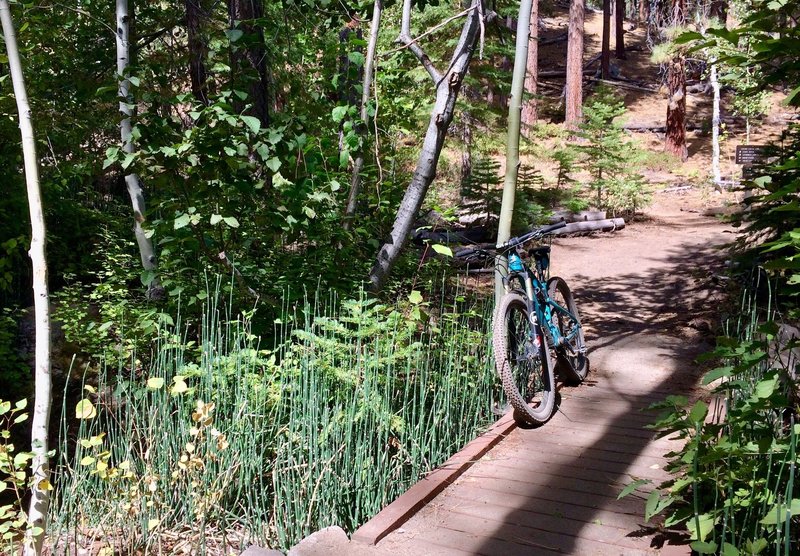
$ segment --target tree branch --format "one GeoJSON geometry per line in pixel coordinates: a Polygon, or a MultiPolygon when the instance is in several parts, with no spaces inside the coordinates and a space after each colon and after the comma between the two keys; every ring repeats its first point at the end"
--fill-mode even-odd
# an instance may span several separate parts
{"type": "Polygon", "coordinates": [[[415,40],[411,38],[410,31],[411,7],[411,0],[404,0],[402,16],[401,30],[398,41],[405,45],[414,54],[431,77],[434,83],[438,85],[442,78],[441,74],[435,67],[430,59],[415,40]]]}

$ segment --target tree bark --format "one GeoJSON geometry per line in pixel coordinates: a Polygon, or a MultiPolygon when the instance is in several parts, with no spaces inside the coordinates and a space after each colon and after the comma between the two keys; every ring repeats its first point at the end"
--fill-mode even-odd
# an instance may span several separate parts
{"type": "Polygon", "coordinates": [[[346,206],[343,225],[345,230],[349,230],[351,223],[356,211],[358,197],[361,186],[361,172],[363,168],[365,153],[365,145],[369,131],[368,119],[369,121],[368,109],[373,77],[375,56],[383,8],[383,0],[374,0],[372,21],[370,29],[370,33],[365,60],[360,112],[360,121],[359,128],[362,138],[362,142],[354,160],[351,177],[351,185],[346,206]]]}
{"type": "MultiPolygon", "coordinates": [[[[529,51],[529,32],[534,0],[521,0],[519,9],[518,26],[516,36],[515,56],[509,104],[506,159],[506,168],[498,227],[497,245],[504,243],[511,237],[511,227],[515,198],[515,191],[520,163],[519,148],[521,123],[522,101],[529,51]]],[[[507,275],[507,260],[504,256],[498,255],[496,261],[495,286],[495,301],[498,306],[504,293],[503,276],[507,275]]]]}
{"type": "Polygon", "coordinates": [[[583,60],[584,0],[571,0],[569,16],[565,96],[565,125],[568,129],[576,130],[582,119],[582,98],[583,60]]]}
{"type": "Polygon", "coordinates": [[[624,40],[624,30],[625,4],[625,0],[616,0],[615,11],[615,57],[618,59],[626,59],[624,40]]]}
{"type": "Polygon", "coordinates": [[[639,21],[641,23],[646,23],[649,18],[649,0],[639,0],[639,11],[638,9],[639,21]]]}
{"type": "Polygon", "coordinates": [[[717,75],[717,66],[716,59],[712,57],[709,61],[710,65],[710,79],[713,91],[712,118],[712,171],[714,183],[716,187],[721,187],[720,156],[720,144],[719,140],[720,120],[720,87],[717,75]]]}
{"type": "Polygon", "coordinates": [[[710,16],[719,20],[723,27],[726,27],[728,8],[728,0],[712,0],[710,8],[710,16]]]}
{"type": "MultiPolygon", "coordinates": [[[[129,35],[129,23],[131,19],[127,0],[116,0],[116,34],[117,72],[120,80],[119,85],[119,109],[123,116],[120,125],[120,132],[123,152],[132,154],[136,151],[133,143],[131,117],[132,113],[132,96],[130,92],[130,82],[127,75],[128,66],[131,58],[131,47],[132,41],[129,35]]],[[[164,295],[164,289],[156,275],[157,267],[157,262],[153,245],[143,227],[146,212],[144,194],[138,175],[132,173],[125,176],[125,181],[134,214],[134,233],[138,246],[143,267],[145,271],[153,274],[147,293],[149,299],[161,299],[164,295]]]]}
{"type": "Polygon", "coordinates": [[[601,45],[601,79],[609,79],[610,75],[610,20],[611,0],[603,0],[602,6],[603,14],[603,19],[601,45]]]}
{"type": "MultiPolygon", "coordinates": [[[[668,104],[666,120],[666,128],[665,151],[679,157],[682,161],[686,161],[688,157],[688,151],[686,141],[686,90],[685,61],[682,52],[677,51],[669,61],[667,81],[668,89],[668,104]]],[[[673,25],[677,27],[685,24],[685,13],[684,0],[673,0],[673,25]]]]}
{"type": "Polygon", "coordinates": [[[262,0],[228,0],[228,10],[231,29],[237,29],[243,32],[241,38],[232,45],[231,62],[231,67],[233,74],[253,72],[252,76],[245,75],[248,82],[248,98],[251,104],[246,113],[258,118],[264,128],[270,125],[270,80],[267,70],[263,31],[260,25],[253,24],[252,20],[263,18],[263,7],[262,0]],[[239,42],[242,46],[235,44],[239,42]]]}
{"type": "Polygon", "coordinates": [[[429,74],[436,86],[436,98],[419,158],[413,175],[400,206],[389,238],[380,249],[375,263],[369,274],[370,290],[374,292],[380,291],[385,284],[392,268],[406,243],[414,221],[431,183],[435,177],[437,164],[453,114],[455,104],[477,41],[482,16],[480,0],[473,0],[459,39],[445,73],[441,74],[424,51],[410,36],[410,22],[411,0],[404,0],[402,29],[400,39],[417,58],[429,74]]]}
{"type": "Polygon", "coordinates": [[[41,554],[50,502],[50,473],[48,453],[49,439],[48,427],[52,402],[50,356],[50,322],[45,247],[46,233],[39,180],[37,154],[26,89],[13,25],[8,0],[0,0],[0,20],[18,112],[31,226],[31,243],[29,254],[32,262],[35,323],[35,396],[31,435],[31,450],[34,455],[31,464],[31,498],[28,511],[28,521],[24,543],[24,555],[29,556],[41,554]]]}
{"type": "Polygon", "coordinates": [[[201,0],[185,0],[185,7],[190,77],[193,96],[204,105],[209,105],[208,92],[207,73],[204,61],[207,54],[207,49],[201,34],[201,25],[203,14],[201,0]]]}
{"type": "Polygon", "coordinates": [[[538,0],[532,0],[529,30],[529,37],[527,53],[527,61],[524,85],[524,88],[527,94],[522,107],[522,124],[525,134],[536,123],[538,116],[537,94],[538,74],[538,50],[539,42],[538,19],[538,0]]]}

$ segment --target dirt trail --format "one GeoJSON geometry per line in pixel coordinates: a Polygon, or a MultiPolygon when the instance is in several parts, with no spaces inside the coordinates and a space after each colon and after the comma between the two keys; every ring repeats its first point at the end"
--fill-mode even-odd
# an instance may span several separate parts
{"type": "Polygon", "coordinates": [[[543,427],[526,430],[517,428],[404,525],[371,549],[354,543],[340,551],[350,555],[473,554],[689,554],[686,546],[663,545],[666,539],[644,524],[644,498],[615,499],[622,487],[634,477],[646,477],[658,482],[665,478],[663,454],[675,447],[673,440],[655,440],[653,433],[643,427],[653,419],[642,409],[672,393],[693,393],[699,374],[693,358],[710,348],[713,324],[718,318],[723,292],[718,279],[726,264],[721,247],[735,238],[730,227],[702,214],[705,202],[697,195],[660,194],[644,220],[612,234],[557,239],[553,244],[552,271],[565,278],[573,289],[586,326],[591,366],[589,379],[579,387],[560,389],[560,411],[543,427]]]}

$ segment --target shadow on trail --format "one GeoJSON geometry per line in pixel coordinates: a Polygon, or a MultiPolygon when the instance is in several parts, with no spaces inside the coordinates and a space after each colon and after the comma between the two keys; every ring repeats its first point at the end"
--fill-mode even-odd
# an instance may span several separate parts
{"type": "MultiPolygon", "coordinates": [[[[629,373],[648,373],[646,368],[603,368],[602,364],[593,367],[586,384],[576,388],[564,388],[563,412],[567,420],[578,405],[575,397],[584,398],[590,418],[579,417],[573,423],[551,422],[538,429],[519,431],[522,453],[519,457],[530,458],[530,465],[517,467],[513,479],[521,502],[515,507],[504,506],[506,515],[491,518],[502,523],[474,553],[489,555],[544,554],[581,554],[580,539],[607,544],[609,554],[637,552],[603,539],[598,524],[600,513],[619,510],[617,495],[630,478],[633,461],[653,452],[647,448],[656,435],[642,432],[646,417],[639,412],[668,394],[685,392],[697,383],[700,372],[691,361],[710,346],[703,339],[711,329],[696,331],[697,321],[719,312],[713,290],[722,291],[714,280],[724,267],[724,254],[717,246],[688,241],[670,248],[649,270],[610,277],[601,281],[582,275],[572,275],[569,280],[590,333],[587,339],[592,362],[592,352],[613,353],[639,341],[657,357],[666,357],[660,375],[642,388],[628,388],[629,373]],[[570,446],[572,452],[558,458],[558,470],[548,471],[547,480],[536,463],[551,446],[570,446]],[[581,426],[596,431],[587,444],[581,444],[581,426]],[[614,456],[600,463],[589,463],[592,459],[615,451],[614,456]],[[617,411],[605,408],[603,399],[615,402],[617,411]],[[591,419],[594,406],[597,410],[596,419],[591,419]],[[664,343],[665,335],[675,339],[664,343]]],[[[627,538],[652,536],[653,530],[644,527],[637,531],[613,530],[627,538]]],[[[637,524],[644,524],[644,500],[639,500],[639,514],[628,506],[626,512],[637,524]]],[[[665,539],[653,538],[652,543],[657,545],[665,539]]]]}

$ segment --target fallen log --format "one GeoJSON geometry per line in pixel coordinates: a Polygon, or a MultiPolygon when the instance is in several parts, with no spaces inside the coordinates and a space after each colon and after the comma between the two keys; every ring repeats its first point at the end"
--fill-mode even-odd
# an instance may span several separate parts
{"type": "Polygon", "coordinates": [[[564,227],[553,232],[553,235],[561,235],[573,233],[599,231],[607,232],[622,229],[626,226],[623,218],[614,218],[612,219],[569,223],[564,227]]]}
{"type": "Polygon", "coordinates": [[[592,211],[584,210],[586,211],[573,212],[566,210],[558,210],[553,213],[550,218],[550,223],[565,222],[569,223],[587,221],[592,221],[605,220],[607,216],[607,212],[598,210],[592,211]]]}
{"type": "Polygon", "coordinates": [[[589,81],[617,87],[646,92],[651,93],[657,93],[658,89],[647,87],[645,87],[625,82],[625,81],[602,79],[597,78],[593,78],[589,81]]]}

